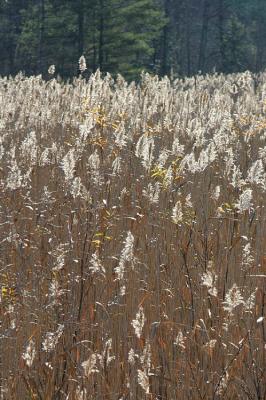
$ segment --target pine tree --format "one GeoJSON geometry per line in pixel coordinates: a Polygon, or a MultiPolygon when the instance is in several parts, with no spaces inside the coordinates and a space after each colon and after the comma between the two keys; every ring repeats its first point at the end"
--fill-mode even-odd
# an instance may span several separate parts
{"type": "Polygon", "coordinates": [[[26,0],[18,0],[8,1],[0,0],[0,46],[1,66],[0,73],[5,74],[13,74],[17,72],[16,64],[16,57],[18,42],[21,32],[21,11],[25,6],[27,2],[26,0]]]}
{"type": "MultiPolygon", "coordinates": [[[[113,73],[121,73],[128,79],[136,78],[142,70],[147,70],[152,71],[154,68],[154,43],[158,40],[163,26],[165,22],[162,12],[153,0],[98,0],[98,7],[94,10],[97,22],[96,31],[94,34],[94,59],[97,58],[97,65],[101,70],[113,73]],[[95,47],[95,37],[97,43],[95,47]],[[95,58],[95,52],[98,54],[95,58]]],[[[90,43],[92,38],[88,37],[88,43],[90,43]]]]}
{"type": "Polygon", "coordinates": [[[159,38],[161,34],[161,31],[166,22],[162,12],[155,4],[153,0],[132,0],[127,2],[121,10],[121,16],[124,21],[123,28],[123,32],[121,32],[121,52],[119,58],[118,68],[128,76],[133,77],[139,74],[143,70],[151,71],[155,68],[154,55],[154,44],[159,38]]]}

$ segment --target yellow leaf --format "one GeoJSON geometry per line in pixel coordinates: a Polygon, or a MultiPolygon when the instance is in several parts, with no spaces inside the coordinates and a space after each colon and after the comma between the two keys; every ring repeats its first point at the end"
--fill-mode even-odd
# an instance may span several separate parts
{"type": "Polygon", "coordinates": [[[112,237],[110,236],[105,236],[104,238],[107,240],[112,240],[112,237]]]}
{"type": "Polygon", "coordinates": [[[102,242],[99,240],[93,240],[92,243],[94,243],[96,246],[100,246],[102,242]]]}

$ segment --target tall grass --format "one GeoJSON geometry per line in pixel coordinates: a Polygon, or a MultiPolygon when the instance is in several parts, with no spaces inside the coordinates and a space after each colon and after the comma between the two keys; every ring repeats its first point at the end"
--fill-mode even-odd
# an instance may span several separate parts
{"type": "Polygon", "coordinates": [[[103,78],[98,72],[87,81],[80,78],[70,84],[53,79],[47,82],[40,77],[0,78],[0,186],[0,278],[1,290],[0,313],[1,325],[0,348],[0,399],[76,400],[179,399],[266,399],[265,352],[266,215],[265,211],[266,165],[266,74],[207,75],[173,82],[144,74],[139,85],[126,83],[120,75],[115,82],[109,75],[103,78]]]}

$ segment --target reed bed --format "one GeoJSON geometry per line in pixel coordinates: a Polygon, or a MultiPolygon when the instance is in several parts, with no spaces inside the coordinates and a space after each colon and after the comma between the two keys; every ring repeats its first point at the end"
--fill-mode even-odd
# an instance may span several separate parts
{"type": "Polygon", "coordinates": [[[22,76],[0,78],[0,287],[0,400],[72,400],[181,399],[199,400],[234,399],[266,399],[266,328],[265,324],[266,242],[266,173],[266,74],[207,75],[173,81],[143,74],[139,84],[128,84],[120,75],[114,80],[110,75],[102,76],[98,71],[87,80],[81,77],[68,84],[55,77],[46,82],[41,76],[28,77],[22,76]]]}

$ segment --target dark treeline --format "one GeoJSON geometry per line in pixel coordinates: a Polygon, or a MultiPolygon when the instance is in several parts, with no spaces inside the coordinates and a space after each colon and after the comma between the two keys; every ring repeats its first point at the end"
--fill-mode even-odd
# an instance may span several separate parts
{"type": "Polygon", "coordinates": [[[162,75],[182,76],[215,71],[227,73],[246,70],[258,71],[266,67],[266,0],[261,0],[0,0],[0,75],[15,74],[21,70],[27,74],[46,74],[48,66],[55,63],[57,72],[65,78],[77,73],[77,61],[81,55],[85,56],[89,73],[98,69],[114,74],[121,73],[128,79],[136,78],[142,70],[162,75]]]}

